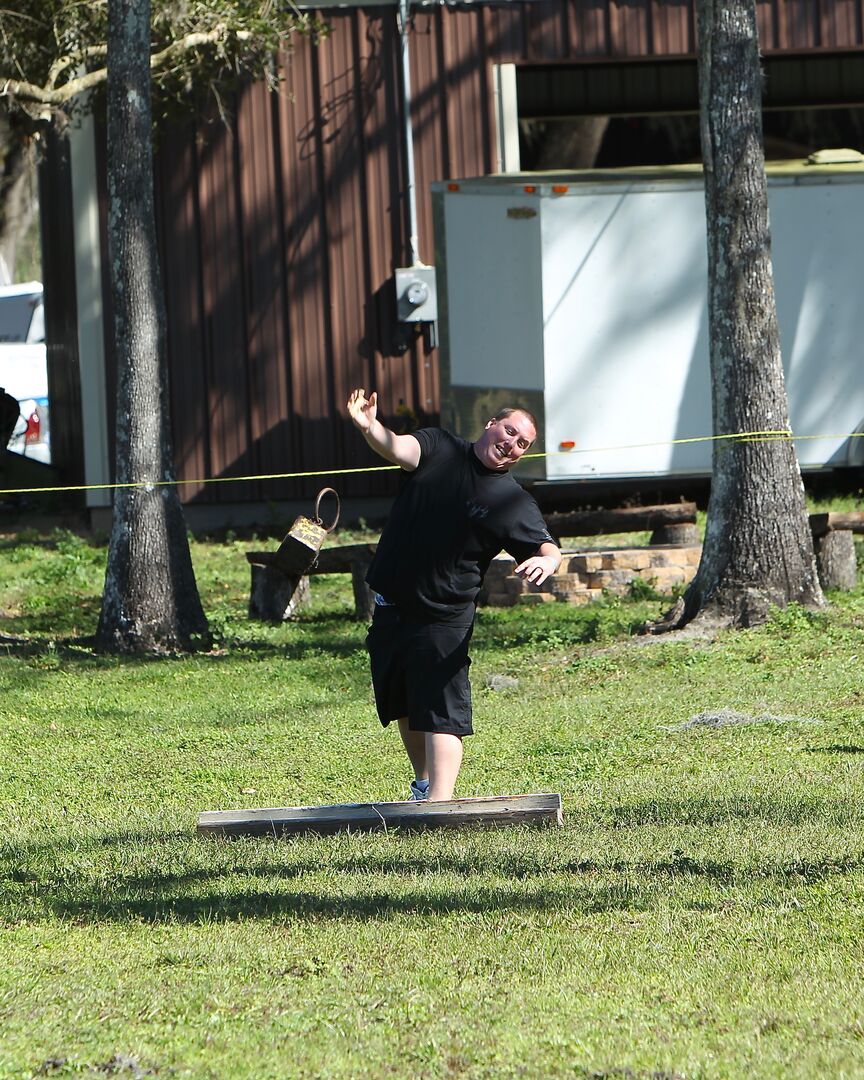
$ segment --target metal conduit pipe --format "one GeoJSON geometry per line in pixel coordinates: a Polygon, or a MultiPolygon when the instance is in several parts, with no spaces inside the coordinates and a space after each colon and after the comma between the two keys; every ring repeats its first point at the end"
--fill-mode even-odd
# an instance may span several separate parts
{"type": "Polygon", "coordinates": [[[403,107],[404,113],[404,132],[406,163],[407,194],[409,215],[409,242],[411,266],[423,266],[419,254],[419,246],[413,142],[413,132],[411,114],[411,83],[408,33],[410,0],[399,0],[397,19],[401,49],[403,107]]]}

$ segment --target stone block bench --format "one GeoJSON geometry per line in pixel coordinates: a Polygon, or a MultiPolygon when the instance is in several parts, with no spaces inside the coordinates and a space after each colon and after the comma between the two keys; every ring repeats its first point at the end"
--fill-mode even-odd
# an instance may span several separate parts
{"type": "Polygon", "coordinates": [[[539,588],[514,575],[515,560],[507,554],[498,555],[491,563],[478,601],[481,605],[508,607],[520,603],[535,604],[556,601],[579,605],[603,598],[604,593],[627,595],[635,579],[639,579],[662,593],[669,593],[673,586],[687,584],[695,574],[701,557],[701,545],[668,545],[575,552],[565,551],[558,572],[548,578],[539,588]]]}
{"type": "MultiPolygon", "coordinates": [[[[602,597],[605,592],[622,595],[630,591],[633,581],[639,578],[663,594],[674,586],[688,584],[695,574],[701,558],[700,543],[660,545],[653,543],[647,547],[565,552],[559,572],[549,577],[539,589],[512,574],[516,561],[506,554],[499,555],[490,566],[478,602],[491,606],[513,606],[518,603],[534,604],[557,601],[581,605],[602,597]]],[[[809,516],[820,582],[824,589],[853,589],[857,583],[857,566],[853,534],[864,533],[864,511],[817,513],[809,516]]],[[[619,526],[628,519],[642,529],[654,526],[641,524],[659,510],[665,512],[667,508],[636,508],[632,511],[597,511],[595,521],[606,525],[608,531],[628,531],[619,526]]],[[[590,535],[575,531],[587,527],[583,515],[548,515],[546,521],[562,535],[590,535]]],[[[691,522],[673,522],[662,527],[689,527],[691,522]]],[[[671,535],[690,537],[692,533],[682,531],[671,535]]],[[[675,511],[686,516],[687,510],[675,511]]]]}
{"type": "Polygon", "coordinates": [[[702,554],[694,502],[668,504],[546,514],[545,519],[550,530],[556,537],[585,537],[616,533],[650,531],[649,546],[585,551],[565,551],[559,571],[538,588],[513,575],[515,561],[506,554],[499,555],[491,564],[478,601],[489,606],[512,606],[518,603],[539,603],[559,601],[583,605],[601,597],[607,592],[623,595],[629,592],[633,581],[638,578],[664,594],[674,586],[689,583],[696,571],[702,554]]]}

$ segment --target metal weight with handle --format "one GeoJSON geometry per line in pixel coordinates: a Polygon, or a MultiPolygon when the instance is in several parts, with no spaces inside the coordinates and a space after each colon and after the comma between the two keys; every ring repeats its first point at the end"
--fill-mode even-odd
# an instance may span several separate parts
{"type": "Polygon", "coordinates": [[[333,488],[327,487],[320,490],[316,498],[313,519],[302,515],[297,517],[274,556],[273,563],[286,573],[299,575],[303,575],[314,565],[326,535],[334,529],[338,522],[341,506],[338,494],[333,488]],[[335,513],[332,522],[325,526],[320,516],[320,507],[323,497],[328,494],[332,494],[336,501],[335,513]]]}

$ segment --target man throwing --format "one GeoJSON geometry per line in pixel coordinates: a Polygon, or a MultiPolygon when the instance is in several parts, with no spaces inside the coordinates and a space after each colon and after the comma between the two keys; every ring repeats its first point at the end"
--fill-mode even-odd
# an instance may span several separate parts
{"type": "Polygon", "coordinates": [[[438,428],[420,429],[412,434],[398,435],[377,420],[377,394],[355,389],[346,404],[352,420],[374,451],[410,474],[392,508],[366,579],[376,594],[375,611],[367,639],[377,711],[383,726],[396,721],[413,770],[411,799],[451,800],[462,761],[462,738],[473,733],[468,648],[474,622],[476,598],[489,563],[504,548],[518,561],[515,572],[537,586],[558,569],[561,555],[534,500],[508,473],[533,443],[538,432],[533,414],[522,408],[505,408],[487,422],[481,436],[472,444],[438,428]]]}

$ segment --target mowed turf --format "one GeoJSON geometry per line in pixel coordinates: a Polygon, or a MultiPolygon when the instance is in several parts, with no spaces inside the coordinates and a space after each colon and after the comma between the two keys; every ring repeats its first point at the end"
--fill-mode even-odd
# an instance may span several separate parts
{"type": "Polygon", "coordinates": [[[778,612],[768,626],[706,643],[645,639],[632,631],[665,607],[661,599],[613,600],[584,610],[556,605],[480,613],[473,652],[477,735],[468,743],[460,795],[561,791],[565,827],[224,841],[196,837],[199,810],[405,798],[409,777],[394,732],[382,732],[375,717],[349,578],[313,579],[313,604],[296,623],[273,628],[247,621],[249,542],[194,543],[192,556],[218,644],[209,655],[136,661],[95,656],[85,640],[95,628],[105,551],[63,531],[0,540],[0,632],[23,639],[0,659],[0,1077],[116,1075],[233,1078],[497,1077],[691,1078],[864,1077],[864,806],[861,798],[864,763],[864,592],[836,595],[826,613],[778,612]]]}

